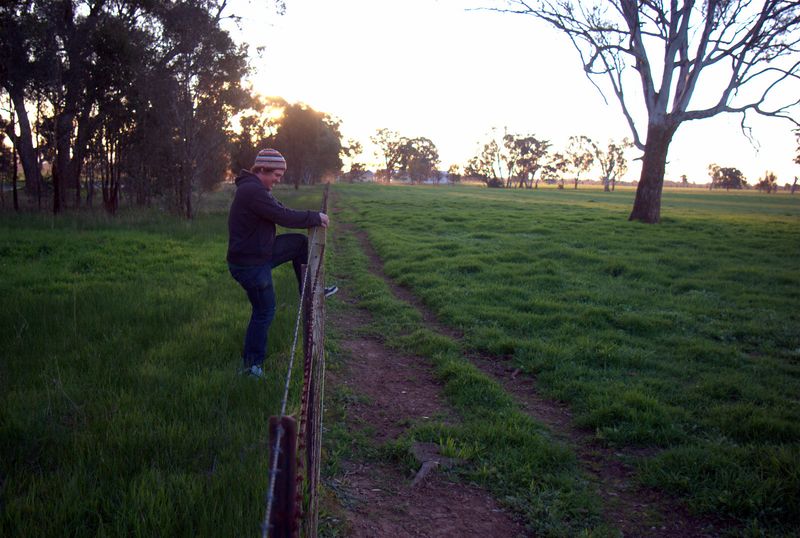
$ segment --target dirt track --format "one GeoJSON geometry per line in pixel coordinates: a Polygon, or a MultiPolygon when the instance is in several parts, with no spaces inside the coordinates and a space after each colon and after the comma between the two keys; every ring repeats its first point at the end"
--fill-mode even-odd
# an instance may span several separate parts
{"type": "MultiPolygon", "coordinates": [[[[353,536],[516,536],[525,534],[525,528],[485,492],[476,488],[448,482],[434,469],[416,486],[411,485],[414,478],[388,466],[365,466],[358,461],[345,462],[345,474],[333,485],[347,501],[348,526],[353,536]]],[[[550,429],[553,435],[573,447],[588,477],[603,501],[603,515],[608,524],[619,529],[624,536],[681,537],[718,537],[718,521],[693,516],[678,502],[659,492],[639,485],[634,478],[634,469],[622,462],[621,456],[647,456],[643,453],[623,454],[598,444],[591,433],[574,427],[568,408],[539,396],[534,380],[509,367],[502,357],[469,357],[475,365],[502,384],[507,392],[515,397],[523,410],[550,429]]],[[[330,378],[328,387],[343,384],[365,397],[347,407],[353,428],[368,428],[376,445],[395,438],[409,425],[435,416],[440,419],[457,420],[445,401],[426,359],[403,354],[387,348],[377,339],[363,338],[360,328],[369,323],[369,314],[354,308],[352,316],[328,320],[343,337],[340,344],[349,358],[343,372],[330,378]]],[[[393,283],[382,271],[382,263],[363,234],[340,224],[338,233],[354,233],[370,260],[370,270],[385,280],[396,297],[414,306],[423,316],[427,327],[455,339],[463,336],[438,322],[409,291],[393,283]]],[[[354,304],[358,302],[343,289],[338,299],[354,304]]]]}
{"type": "MultiPolygon", "coordinates": [[[[450,482],[434,469],[415,482],[415,477],[389,465],[366,465],[362,462],[345,460],[343,474],[329,484],[346,508],[348,535],[365,537],[394,536],[524,536],[524,528],[487,493],[479,488],[450,482]]],[[[329,376],[325,384],[329,387],[341,384],[360,396],[347,404],[348,428],[370,431],[373,442],[378,445],[397,438],[411,423],[432,419],[456,420],[454,414],[444,401],[427,360],[388,349],[377,340],[359,336],[360,330],[370,320],[365,312],[356,310],[350,315],[328,320],[342,336],[339,342],[347,358],[343,370],[329,376]]],[[[339,293],[339,300],[350,301],[346,289],[339,293]]],[[[439,459],[434,453],[423,460],[434,461],[439,459]]]]}

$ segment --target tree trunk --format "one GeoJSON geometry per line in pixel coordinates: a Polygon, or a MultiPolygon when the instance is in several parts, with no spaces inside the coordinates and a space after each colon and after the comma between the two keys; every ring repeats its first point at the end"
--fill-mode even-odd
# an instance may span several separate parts
{"type": "Polygon", "coordinates": [[[10,97],[13,102],[20,129],[20,135],[12,137],[16,149],[19,155],[26,181],[26,192],[33,192],[33,189],[38,189],[41,182],[41,176],[36,154],[36,152],[33,147],[31,126],[25,105],[24,95],[13,87],[7,88],[10,97]]]}
{"type": "Polygon", "coordinates": [[[75,187],[76,192],[75,197],[76,208],[80,208],[81,198],[81,183],[80,179],[83,168],[86,151],[85,133],[80,133],[87,128],[79,126],[79,135],[76,139],[72,152],[72,156],[67,169],[68,184],[75,187]]]}
{"type": "Polygon", "coordinates": [[[72,127],[73,114],[60,110],[56,115],[54,136],[56,153],[52,169],[53,187],[53,213],[57,214],[61,212],[65,205],[66,195],[66,191],[69,186],[69,172],[71,144],[70,143],[72,127]]]}
{"type": "Polygon", "coordinates": [[[189,175],[188,181],[188,185],[186,186],[185,197],[185,217],[189,220],[193,219],[194,211],[192,197],[193,177],[189,175]]]}
{"type": "Polygon", "coordinates": [[[15,211],[19,211],[18,194],[18,175],[17,152],[16,145],[14,145],[12,149],[13,168],[12,185],[13,206],[15,211]]]}
{"type": "Polygon", "coordinates": [[[103,202],[106,212],[112,215],[115,214],[118,206],[119,192],[119,178],[116,143],[114,140],[109,140],[106,133],[106,138],[104,150],[104,160],[102,169],[102,184],[103,202]]]}
{"type": "Polygon", "coordinates": [[[75,207],[76,209],[80,208],[81,202],[81,189],[80,180],[78,180],[78,182],[75,186],[75,207]]]}
{"type": "Polygon", "coordinates": [[[648,127],[647,137],[643,159],[641,175],[637,189],[634,205],[628,220],[637,220],[647,223],[660,223],[660,210],[667,153],[677,126],[651,123],[648,127]]]}
{"type": "Polygon", "coordinates": [[[94,182],[94,167],[93,163],[87,164],[86,173],[86,205],[90,210],[93,206],[94,182]]]}

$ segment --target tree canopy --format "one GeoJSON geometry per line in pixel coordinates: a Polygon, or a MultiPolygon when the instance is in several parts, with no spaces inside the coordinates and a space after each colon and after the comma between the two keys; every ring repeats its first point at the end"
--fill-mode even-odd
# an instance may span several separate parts
{"type": "Polygon", "coordinates": [[[437,172],[437,168],[439,164],[439,156],[437,147],[430,139],[423,137],[417,137],[409,139],[403,139],[401,144],[398,149],[400,154],[399,165],[400,172],[406,175],[412,182],[419,183],[428,179],[432,179],[437,172]]]}
{"type": "Polygon", "coordinates": [[[503,146],[505,150],[503,157],[507,165],[508,175],[507,186],[511,186],[516,177],[518,187],[525,187],[530,188],[538,171],[543,167],[543,160],[547,156],[551,143],[547,140],[542,140],[531,134],[527,135],[511,134],[506,133],[503,138],[503,146]]]}
{"type": "Polygon", "coordinates": [[[390,181],[396,173],[402,156],[402,149],[405,139],[396,132],[386,128],[380,128],[370,139],[377,147],[376,155],[382,158],[384,162],[384,169],[379,171],[379,176],[383,177],[386,181],[390,181]]]}
{"type": "Polygon", "coordinates": [[[609,141],[605,150],[604,150],[593,142],[590,143],[593,149],[596,162],[599,164],[602,174],[601,178],[604,186],[605,191],[614,190],[616,180],[627,172],[627,160],[624,154],[625,150],[631,146],[630,140],[624,138],[622,142],[609,141]]]}
{"type": "Polygon", "coordinates": [[[725,188],[726,190],[735,189],[742,189],[748,184],[744,175],[739,169],[732,167],[721,167],[716,164],[709,165],[709,175],[711,178],[711,183],[710,188],[725,188]]]}
{"type": "Polygon", "coordinates": [[[755,187],[757,189],[767,193],[777,192],[778,186],[778,180],[776,175],[772,171],[767,171],[762,179],[761,177],[755,187]]]}
{"type": "Polygon", "coordinates": [[[419,137],[409,138],[387,128],[380,128],[370,139],[377,147],[376,155],[383,159],[384,168],[378,172],[379,176],[388,181],[401,177],[417,183],[430,179],[438,179],[438,173],[437,168],[440,163],[438,150],[434,142],[425,137],[419,137]]]}
{"type": "Polygon", "coordinates": [[[570,137],[566,155],[567,160],[574,173],[574,189],[577,189],[581,174],[587,172],[594,163],[595,157],[594,144],[590,138],[584,135],[570,137]]]}
{"type": "Polygon", "coordinates": [[[5,121],[3,127],[18,152],[25,176],[27,190],[41,190],[41,162],[51,163],[54,213],[63,210],[67,189],[75,189],[75,205],[80,204],[80,177],[87,179],[87,201],[90,205],[95,179],[101,179],[104,203],[110,212],[116,209],[121,177],[141,201],[155,194],[167,194],[174,209],[192,217],[197,194],[222,180],[227,166],[227,137],[230,117],[244,106],[247,96],[240,83],[247,70],[246,49],[235,44],[222,26],[226,0],[183,0],[179,2],[146,2],[139,0],[13,0],[0,4],[0,86],[13,103],[15,121],[5,121]]]}
{"type": "Polygon", "coordinates": [[[340,130],[340,122],[326,113],[317,111],[302,103],[286,104],[281,117],[276,122],[276,133],[264,141],[262,146],[272,146],[283,154],[287,162],[287,169],[283,181],[294,184],[296,188],[301,184],[312,184],[328,175],[336,175],[341,171],[342,165],[341,157],[344,150],[340,130]]]}

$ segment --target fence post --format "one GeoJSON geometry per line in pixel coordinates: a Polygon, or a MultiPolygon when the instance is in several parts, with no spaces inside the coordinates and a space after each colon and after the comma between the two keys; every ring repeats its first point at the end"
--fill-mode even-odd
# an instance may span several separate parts
{"type": "MultiPolygon", "coordinates": [[[[308,507],[304,515],[304,537],[316,538],[318,529],[321,440],[322,431],[323,398],[325,369],[324,360],[324,323],[325,319],[324,300],[324,258],[326,239],[326,229],[320,226],[309,232],[310,241],[307,270],[309,275],[308,281],[310,287],[306,295],[306,302],[303,306],[305,372],[306,382],[304,387],[306,415],[301,426],[302,444],[305,449],[304,454],[305,474],[307,479],[308,507]]],[[[322,212],[327,211],[329,185],[326,185],[323,197],[322,212]]]]}
{"type": "MultiPolygon", "coordinates": [[[[279,450],[273,502],[273,507],[270,518],[270,538],[296,538],[298,534],[297,520],[295,516],[297,511],[296,498],[296,461],[297,424],[294,418],[289,416],[271,416],[269,420],[269,430],[270,450],[273,451],[279,423],[284,431],[282,435],[279,450]]],[[[270,462],[274,456],[270,453],[270,462]]]]}

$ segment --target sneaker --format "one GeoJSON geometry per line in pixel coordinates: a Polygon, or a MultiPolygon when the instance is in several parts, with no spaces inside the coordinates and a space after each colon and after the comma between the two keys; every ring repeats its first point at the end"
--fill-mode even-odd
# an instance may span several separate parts
{"type": "Polygon", "coordinates": [[[324,295],[326,298],[331,296],[337,293],[339,289],[338,288],[337,286],[330,286],[324,288],[324,295]]]}
{"type": "Polygon", "coordinates": [[[239,371],[239,374],[243,376],[253,377],[261,379],[265,379],[265,375],[262,368],[258,365],[254,365],[243,369],[239,371]]]}

